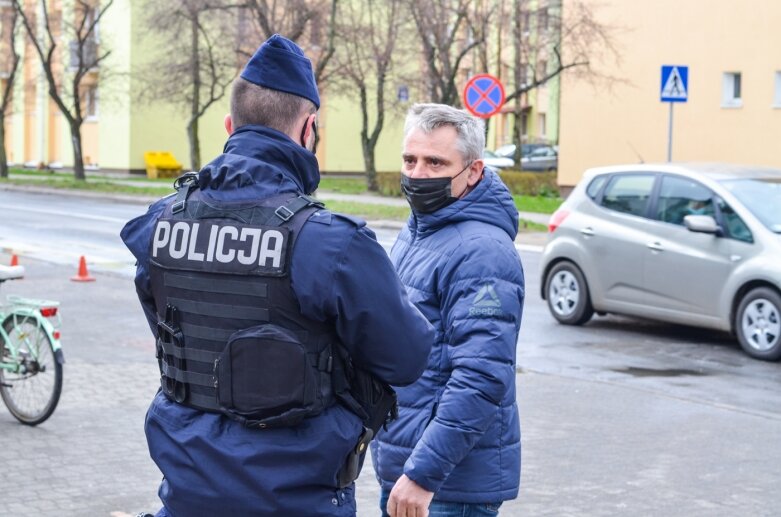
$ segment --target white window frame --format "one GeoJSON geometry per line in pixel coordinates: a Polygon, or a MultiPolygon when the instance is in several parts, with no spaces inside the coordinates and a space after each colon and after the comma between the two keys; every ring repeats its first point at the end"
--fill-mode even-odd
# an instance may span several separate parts
{"type": "Polygon", "coordinates": [[[538,121],[538,137],[543,138],[547,138],[547,118],[545,113],[537,113],[538,121]]]}
{"type": "Polygon", "coordinates": [[[774,74],[774,95],[772,107],[781,109],[781,71],[776,71],[774,74]]]}
{"type": "Polygon", "coordinates": [[[743,105],[742,93],[743,87],[742,76],[741,72],[724,72],[722,78],[722,108],[741,108],[743,105]],[[735,92],[736,78],[739,86],[739,91],[735,92]]]}

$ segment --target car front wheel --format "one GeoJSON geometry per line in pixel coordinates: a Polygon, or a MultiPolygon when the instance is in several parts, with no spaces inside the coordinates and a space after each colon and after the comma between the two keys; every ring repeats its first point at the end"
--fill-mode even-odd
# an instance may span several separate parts
{"type": "Polygon", "coordinates": [[[762,287],[751,290],[742,300],[739,305],[736,317],[736,333],[741,346],[746,353],[754,358],[766,360],[777,360],[781,358],[781,295],[774,290],[766,287],[762,287]]]}
{"type": "Polygon", "coordinates": [[[594,311],[590,301],[589,292],[584,276],[576,265],[568,261],[564,261],[557,264],[552,268],[546,279],[545,289],[548,306],[551,313],[556,320],[563,324],[572,325],[581,325],[587,322],[592,316],[594,311]]]}

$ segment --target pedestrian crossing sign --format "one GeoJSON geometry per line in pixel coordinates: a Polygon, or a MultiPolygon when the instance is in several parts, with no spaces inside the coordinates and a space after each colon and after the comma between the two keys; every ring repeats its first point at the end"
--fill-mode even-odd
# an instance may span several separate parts
{"type": "Polygon", "coordinates": [[[688,99],[688,66],[670,65],[663,65],[661,76],[661,102],[686,102],[688,99]]]}

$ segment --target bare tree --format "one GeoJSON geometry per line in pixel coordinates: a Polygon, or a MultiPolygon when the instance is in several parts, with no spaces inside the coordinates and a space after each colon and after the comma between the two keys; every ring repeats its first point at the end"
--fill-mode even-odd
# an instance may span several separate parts
{"type": "MultiPolygon", "coordinates": [[[[588,80],[604,79],[610,81],[614,80],[598,72],[591,64],[594,58],[606,53],[618,62],[620,56],[613,45],[612,29],[597,20],[592,7],[582,0],[567,1],[565,12],[559,2],[542,3],[525,0],[513,0],[512,13],[512,23],[513,51],[510,66],[513,76],[513,85],[508,90],[504,104],[512,103],[514,116],[513,142],[521,143],[523,112],[523,96],[540,87],[569,70],[588,80]],[[562,53],[562,48],[566,49],[566,53],[562,53]]],[[[516,145],[514,160],[520,165],[522,150],[521,145],[516,145]]]]}
{"type": "Polygon", "coordinates": [[[166,2],[148,0],[146,4],[144,24],[153,38],[158,38],[155,53],[150,54],[149,61],[136,72],[136,76],[143,85],[139,92],[139,100],[183,107],[188,112],[186,130],[189,146],[189,162],[192,170],[199,170],[201,166],[201,156],[199,134],[199,122],[208,109],[227,94],[230,86],[240,70],[237,52],[240,37],[238,33],[240,4],[227,0],[170,0],[166,2]],[[165,63],[164,74],[161,73],[160,62],[165,63]]]}
{"type": "MultiPolygon", "coordinates": [[[[425,85],[426,95],[430,101],[456,106],[461,106],[458,84],[459,74],[465,74],[464,63],[471,51],[486,43],[488,28],[494,10],[493,5],[469,0],[432,0],[428,1],[406,0],[423,50],[425,85]]],[[[484,51],[483,56],[488,56],[484,51]]]]}
{"type": "Polygon", "coordinates": [[[17,72],[19,68],[20,57],[16,49],[16,40],[18,32],[18,15],[15,9],[6,9],[0,8],[0,178],[7,178],[9,174],[5,138],[5,125],[6,117],[10,114],[12,102],[12,95],[17,72]]]}
{"type": "Polygon", "coordinates": [[[257,38],[246,38],[254,45],[249,45],[242,51],[247,56],[251,55],[260,43],[277,33],[297,43],[313,61],[315,79],[320,89],[325,89],[334,67],[329,66],[335,51],[338,0],[247,0],[245,5],[247,18],[254,22],[254,26],[250,31],[257,34],[257,38]]]}
{"type": "Polygon", "coordinates": [[[49,95],[67,121],[69,126],[74,156],[74,177],[78,180],[85,180],[82,144],[81,127],[86,117],[86,102],[87,91],[85,80],[89,74],[95,73],[103,61],[110,55],[110,51],[99,47],[97,36],[97,28],[106,11],[110,8],[115,0],[107,0],[102,4],[86,0],[75,0],[73,6],[73,18],[67,17],[60,10],[52,11],[46,0],[40,0],[38,12],[26,12],[22,0],[13,0],[13,6],[20,17],[25,31],[39,58],[48,87],[49,95]],[[57,50],[62,40],[69,41],[70,60],[69,66],[61,67],[61,53],[57,50]]]}
{"type": "Polygon", "coordinates": [[[402,19],[402,0],[352,0],[343,5],[339,16],[340,20],[338,34],[341,45],[335,59],[339,71],[344,80],[340,85],[344,85],[343,92],[356,92],[359,98],[361,113],[361,142],[368,189],[373,192],[378,190],[376,175],[375,150],[384,125],[386,113],[389,103],[387,99],[387,89],[394,62],[402,19]],[[372,125],[370,118],[374,120],[372,125]]]}

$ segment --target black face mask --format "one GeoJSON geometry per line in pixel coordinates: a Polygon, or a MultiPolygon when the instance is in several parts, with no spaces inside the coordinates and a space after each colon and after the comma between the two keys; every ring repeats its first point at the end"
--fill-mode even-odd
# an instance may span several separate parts
{"type": "Polygon", "coordinates": [[[411,178],[402,172],[401,179],[401,188],[410,206],[414,212],[421,213],[432,213],[451,204],[459,199],[460,195],[456,197],[452,196],[452,180],[460,175],[470,167],[471,163],[453,177],[429,178],[411,178]]]}

